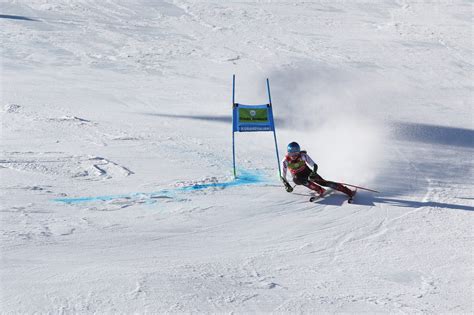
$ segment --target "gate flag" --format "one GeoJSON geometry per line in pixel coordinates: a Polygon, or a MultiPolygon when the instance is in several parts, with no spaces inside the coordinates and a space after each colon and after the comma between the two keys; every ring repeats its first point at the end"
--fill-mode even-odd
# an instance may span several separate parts
{"type": "Polygon", "coordinates": [[[275,144],[279,175],[281,176],[281,172],[275,126],[273,116],[272,105],[270,92],[269,79],[266,80],[269,103],[261,105],[248,105],[237,103],[235,101],[235,74],[233,77],[233,93],[232,97],[233,107],[233,127],[232,133],[233,155],[233,168],[234,176],[236,179],[235,153],[235,132],[250,132],[269,131],[273,131],[275,144]]]}

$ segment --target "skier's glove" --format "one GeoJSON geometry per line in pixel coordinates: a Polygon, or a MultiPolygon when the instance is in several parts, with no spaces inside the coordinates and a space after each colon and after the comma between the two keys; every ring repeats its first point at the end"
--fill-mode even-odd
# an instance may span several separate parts
{"type": "Polygon", "coordinates": [[[293,191],[293,187],[289,184],[287,180],[282,177],[281,178],[281,179],[284,185],[287,192],[291,193],[293,191]]]}
{"type": "Polygon", "coordinates": [[[312,171],[309,176],[309,179],[312,181],[316,180],[318,177],[318,175],[316,171],[312,171]]]}
{"type": "Polygon", "coordinates": [[[314,164],[314,170],[310,173],[309,178],[312,181],[316,179],[317,179],[318,175],[317,176],[318,165],[316,164],[314,164]]]}

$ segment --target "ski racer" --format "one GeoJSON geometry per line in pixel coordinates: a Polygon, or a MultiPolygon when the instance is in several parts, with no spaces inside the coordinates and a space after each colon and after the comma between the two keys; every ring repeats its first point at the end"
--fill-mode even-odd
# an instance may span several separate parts
{"type": "Polygon", "coordinates": [[[293,182],[297,185],[303,185],[308,188],[317,192],[321,196],[326,190],[320,186],[329,187],[344,193],[352,199],[354,192],[342,184],[330,181],[327,181],[317,174],[318,166],[309,156],[306,151],[301,151],[299,144],[295,142],[291,142],[287,147],[287,154],[282,162],[282,180],[285,186],[286,192],[292,192],[293,188],[286,179],[287,170],[289,169],[293,179],[293,182]]]}

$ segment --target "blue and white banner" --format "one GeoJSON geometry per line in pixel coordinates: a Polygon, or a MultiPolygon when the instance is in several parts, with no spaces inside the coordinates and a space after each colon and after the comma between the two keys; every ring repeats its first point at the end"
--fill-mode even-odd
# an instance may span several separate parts
{"type": "Polygon", "coordinates": [[[244,105],[236,103],[233,109],[233,132],[247,132],[270,131],[275,131],[272,109],[271,104],[257,105],[244,105]]]}

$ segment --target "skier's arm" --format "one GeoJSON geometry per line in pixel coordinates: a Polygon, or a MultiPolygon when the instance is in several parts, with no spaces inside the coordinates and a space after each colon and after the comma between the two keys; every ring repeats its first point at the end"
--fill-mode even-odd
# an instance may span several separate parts
{"type": "Polygon", "coordinates": [[[285,187],[286,191],[291,193],[293,191],[293,187],[289,184],[286,178],[287,171],[288,165],[288,163],[285,158],[282,163],[282,174],[281,179],[285,187]]]}
{"type": "Polygon", "coordinates": [[[288,165],[288,163],[285,158],[282,162],[282,180],[287,181],[286,177],[288,165]]]}
{"type": "Polygon", "coordinates": [[[317,173],[318,166],[311,158],[308,154],[304,153],[301,155],[303,160],[312,168],[313,168],[313,172],[317,173]]]}

